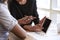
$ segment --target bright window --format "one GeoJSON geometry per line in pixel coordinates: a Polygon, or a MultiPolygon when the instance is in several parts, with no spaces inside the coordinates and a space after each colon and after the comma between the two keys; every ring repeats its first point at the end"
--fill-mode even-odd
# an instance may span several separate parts
{"type": "Polygon", "coordinates": [[[58,22],[60,19],[59,20],[60,16],[60,0],[36,0],[37,2],[37,9],[39,16],[40,20],[41,19],[45,16],[46,16],[52,20],[54,24],[58,23],[58,22]]]}

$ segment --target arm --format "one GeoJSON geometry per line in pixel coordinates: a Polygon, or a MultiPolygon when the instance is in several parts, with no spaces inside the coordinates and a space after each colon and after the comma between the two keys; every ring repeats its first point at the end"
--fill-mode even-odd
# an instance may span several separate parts
{"type": "Polygon", "coordinates": [[[25,39],[27,35],[26,36],[26,31],[21,27],[17,24],[18,25],[13,26],[15,27],[10,31],[13,33],[18,37],[24,39],[25,39]]]}
{"type": "Polygon", "coordinates": [[[26,25],[24,24],[29,24],[32,20],[36,19],[36,17],[30,16],[26,16],[18,20],[18,23],[21,24],[26,25]]]}
{"type": "Polygon", "coordinates": [[[7,30],[12,32],[20,38],[23,38],[23,40],[26,36],[26,31],[19,26],[17,21],[15,21],[17,20],[13,18],[10,14],[8,10],[3,6],[1,7],[0,16],[0,25],[1,23],[6,30],[7,28],[7,30]]]}

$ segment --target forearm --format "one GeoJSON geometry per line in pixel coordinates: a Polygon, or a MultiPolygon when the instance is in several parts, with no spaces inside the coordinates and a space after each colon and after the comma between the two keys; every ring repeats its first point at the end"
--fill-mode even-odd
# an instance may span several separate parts
{"type": "Polygon", "coordinates": [[[25,30],[20,27],[19,25],[15,25],[15,27],[10,31],[20,38],[25,39],[27,35],[25,30]]]}

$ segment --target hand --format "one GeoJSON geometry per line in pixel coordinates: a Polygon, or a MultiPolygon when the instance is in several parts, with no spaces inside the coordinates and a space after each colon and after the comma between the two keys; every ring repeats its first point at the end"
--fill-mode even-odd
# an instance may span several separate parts
{"type": "Polygon", "coordinates": [[[23,27],[26,31],[33,32],[32,26],[30,25],[26,25],[23,27]]]}
{"type": "Polygon", "coordinates": [[[44,29],[43,26],[43,24],[46,18],[46,16],[40,20],[39,24],[35,25],[34,27],[34,31],[38,32],[43,30],[41,29],[44,29]]]}
{"type": "Polygon", "coordinates": [[[39,25],[40,23],[43,27],[43,24],[46,18],[46,16],[40,20],[39,25]]]}
{"type": "Polygon", "coordinates": [[[24,28],[26,31],[33,32],[39,32],[43,30],[41,29],[45,29],[39,24],[38,24],[34,26],[29,25],[25,25],[24,28]]]}
{"type": "Polygon", "coordinates": [[[27,24],[26,19],[29,17],[27,16],[25,17],[24,17],[18,20],[18,23],[21,24],[27,24]]]}
{"type": "Polygon", "coordinates": [[[26,16],[24,17],[23,18],[18,20],[18,23],[21,24],[28,24],[29,23],[37,17],[30,16],[26,16]]]}
{"type": "Polygon", "coordinates": [[[33,26],[33,31],[38,32],[42,31],[42,29],[44,29],[41,24],[36,24],[38,25],[33,26]]]}
{"type": "Polygon", "coordinates": [[[28,16],[27,20],[26,18],[27,23],[29,23],[33,20],[37,18],[36,17],[30,16],[28,16]]]}

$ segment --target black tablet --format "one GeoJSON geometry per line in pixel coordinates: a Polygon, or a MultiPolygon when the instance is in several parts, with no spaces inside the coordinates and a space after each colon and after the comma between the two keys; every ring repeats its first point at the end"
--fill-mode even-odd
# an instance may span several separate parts
{"type": "Polygon", "coordinates": [[[47,18],[46,18],[43,23],[43,25],[44,29],[42,31],[46,33],[49,26],[51,22],[51,20],[47,18]]]}

